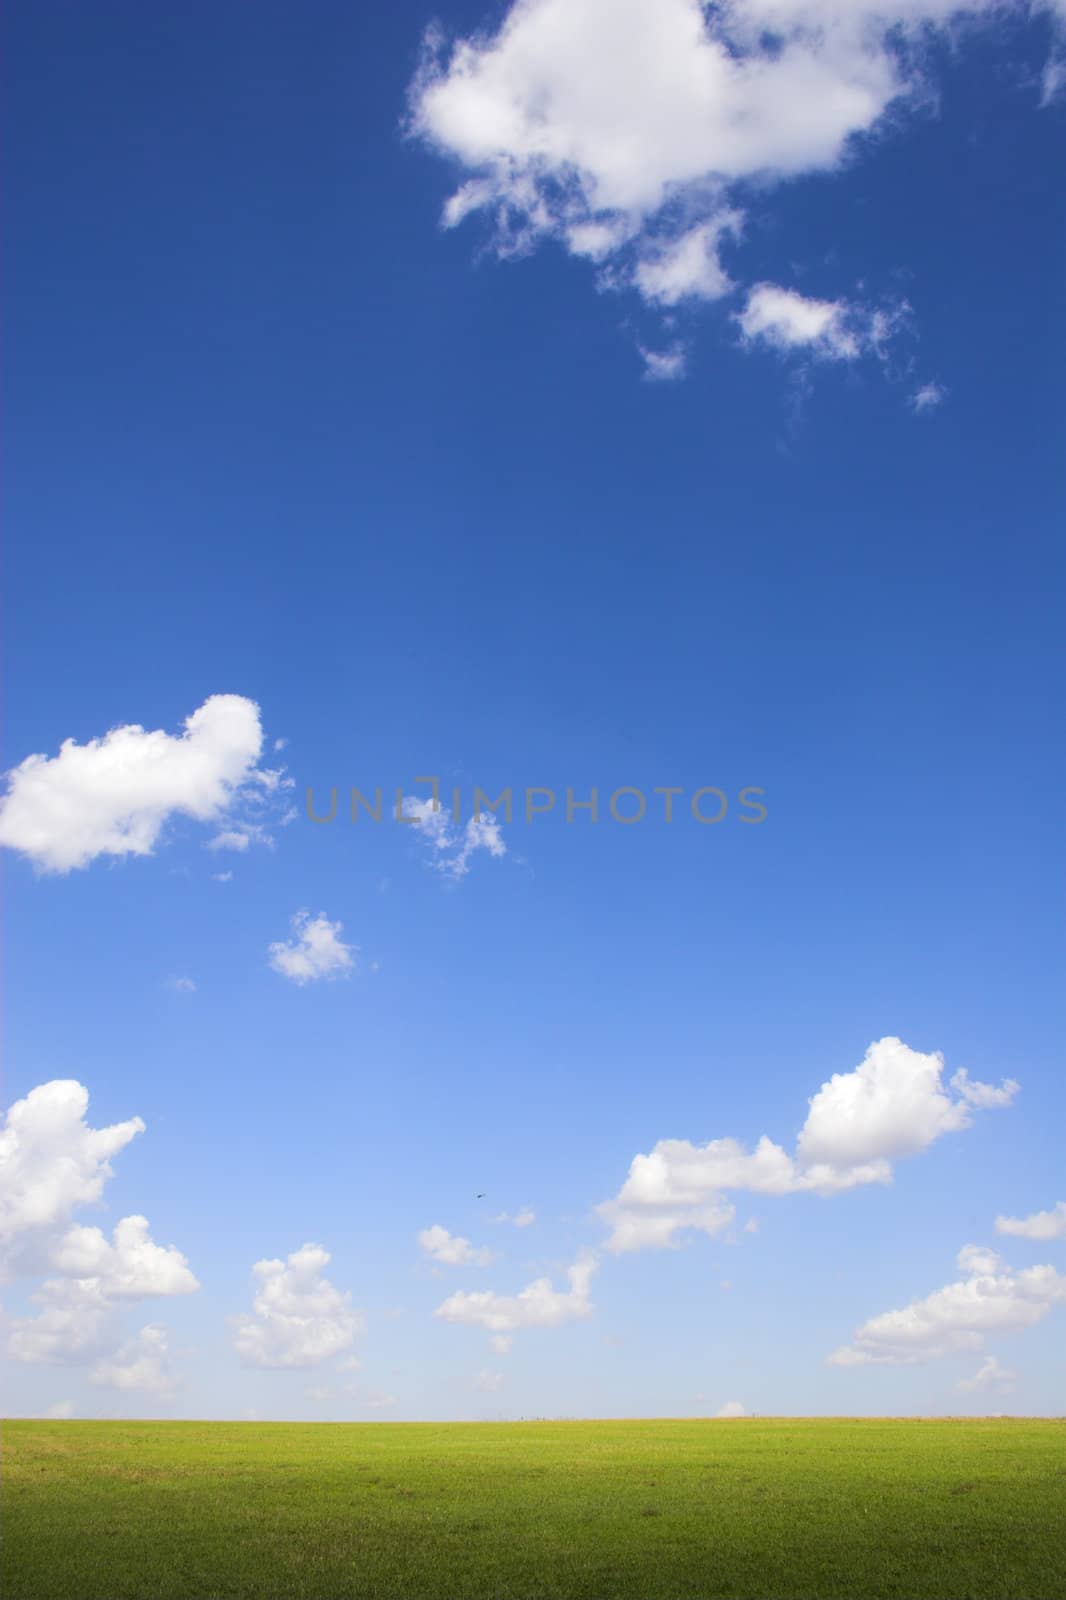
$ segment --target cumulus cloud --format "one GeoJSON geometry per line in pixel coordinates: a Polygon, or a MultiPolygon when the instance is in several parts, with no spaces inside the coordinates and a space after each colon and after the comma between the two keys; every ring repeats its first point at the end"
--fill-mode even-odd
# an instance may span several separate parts
{"type": "Polygon", "coordinates": [[[48,1407],[45,1413],[46,1418],[52,1420],[69,1420],[75,1415],[75,1409],[71,1401],[58,1401],[48,1407]]]}
{"type": "Polygon", "coordinates": [[[998,1216],[995,1221],[996,1232],[1002,1235],[1010,1235],[1038,1241],[1047,1241],[1058,1238],[1066,1238],[1066,1202],[1059,1201],[1052,1210],[1037,1212],[1025,1218],[998,1216]]]}
{"type": "Polygon", "coordinates": [[[116,1345],[121,1333],[119,1312],[123,1303],[191,1293],[200,1286],[181,1253],[172,1247],[160,1247],[151,1240],[144,1217],[128,1217],[117,1224],[110,1244],[98,1229],[74,1227],[51,1248],[51,1265],[57,1275],[47,1277],[30,1297],[39,1308],[34,1316],[12,1319],[7,1347],[12,1358],[25,1362],[68,1364],[106,1353],[116,1345]]]}
{"type": "Polygon", "coordinates": [[[1005,1267],[1002,1259],[996,1252],[986,1247],[970,1244],[962,1247],[957,1255],[956,1265],[969,1276],[995,1276],[1005,1267]]]}
{"type": "Polygon", "coordinates": [[[352,1308],[350,1293],[338,1290],[322,1273],[332,1256],[318,1244],[306,1243],[283,1262],[278,1259],[260,1260],[252,1268],[257,1285],[252,1312],[232,1318],[234,1347],[247,1365],[267,1368],[290,1369],[314,1367],[348,1350],[366,1324],[362,1313],[352,1308]]]}
{"type": "Polygon", "coordinates": [[[100,1228],[72,1221],[75,1210],[99,1203],[105,1185],[114,1173],[109,1161],[145,1128],[139,1117],[101,1129],[92,1129],[86,1121],[89,1097],[84,1086],[73,1080],[57,1080],[38,1086],[11,1107],[0,1132],[0,1275],[7,1279],[44,1277],[30,1297],[37,1308],[35,1315],[11,1319],[7,1343],[8,1355],[23,1362],[66,1363],[111,1358],[121,1339],[121,1308],[143,1299],[188,1294],[199,1287],[184,1255],[175,1247],[155,1244],[146,1218],[135,1214],[118,1220],[109,1239],[100,1228]]]}
{"type": "Polygon", "coordinates": [[[686,1140],[660,1140],[649,1154],[636,1155],[619,1195],[596,1208],[612,1230],[607,1247],[616,1252],[675,1245],[683,1230],[701,1231],[713,1236],[733,1226],[736,1208],[724,1197],[730,1190],[776,1195],[810,1192],[827,1195],[866,1184],[890,1182],[895,1160],[919,1154],[942,1135],[969,1127],[976,1109],[1006,1106],[1019,1088],[1010,1078],[999,1087],[973,1082],[960,1071],[945,1086],[943,1056],[914,1051],[897,1038],[887,1037],[870,1045],[862,1063],[850,1073],[833,1075],[810,1100],[807,1118],[798,1136],[794,1156],[764,1135],[750,1151],[734,1138],[719,1138],[699,1147],[686,1140]]]}
{"type": "Polygon", "coordinates": [[[505,1379],[504,1374],[487,1369],[484,1369],[477,1373],[473,1381],[474,1388],[481,1392],[492,1393],[499,1392],[505,1385],[505,1379]]]}
{"type": "Polygon", "coordinates": [[[75,1209],[96,1204],[113,1172],[109,1161],[146,1128],[140,1116],[100,1129],[92,1129],[84,1119],[90,1099],[86,1087],[74,1080],[54,1080],[37,1087],[11,1106],[0,1129],[0,1259],[11,1270],[15,1258],[70,1220],[75,1209]]]}
{"type": "Polygon", "coordinates": [[[749,1417],[750,1413],[741,1401],[732,1400],[725,1403],[714,1415],[719,1419],[737,1419],[749,1417]]]}
{"type": "Polygon", "coordinates": [[[7,1352],[12,1359],[32,1364],[72,1364],[103,1353],[117,1344],[120,1332],[115,1306],[93,1280],[47,1278],[30,1297],[40,1309],[33,1317],[13,1318],[8,1335],[7,1352]]]}
{"type": "Polygon", "coordinates": [[[56,756],[30,755],[7,775],[7,790],[0,803],[0,843],[28,857],[41,872],[62,873],[84,867],[101,856],[151,855],[169,818],[183,816],[208,824],[248,809],[258,812],[283,781],[280,774],[257,769],[263,741],[259,707],[244,696],[223,694],[210,697],[186,719],[183,732],[177,736],[131,724],[119,727],[83,745],[68,738],[56,756]]]}
{"type": "Polygon", "coordinates": [[[110,1242],[99,1228],[76,1225],[68,1229],[53,1245],[49,1259],[52,1268],[73,1279],[93,1279],[108,1298],[128,1299],[186,1294],[195,1290],[198,1284],[183,1254],[174,1247],[158,1246],[150,1237],[148,1220],[142,1216],[130,1215],[117,1222],[110,1242]]]}
{"type": "Polygon", "coordinates": [[[173,1393],[178,1385],[169,1365],[169,1337],[167,1329],[159,1324],[151,1324],[142,1328],[136,1337],[122,1345],[114,1356],[97,1362],[90,1371],[90,1381],[96,1385],[126,1391],[139,1391],[165,1396],[173,1393]]]}
{"type": "Polygon", "coordinates": [[[925,1054],[908,1048],[900,1039],[888,1037],[870,1046],[862,1064],[851,1073],[833,1075],[810,1102],[810,1110],[796,1147],[802,1160],[809,1164],[824,1163],[836,1169],[919,1154],[942,1135],[970,1127],[973,1109],[994,1109],[1009,1106],[1020,1085],[1010,1077],[997,1086],[971,1081],[965,1069],[956,1070],[947,1087],[941,1082],[945,1064],[941,1052],[925,1054]]]}
{"type": "Polygon", "coordinates": [[[344,926],[339,921],[331,922],[323,912],[312,918],[308,911],[300,910],[291,920],[292,940],[272,943],[268,950],[269,963],[273,970],[300,986],[323,979],[331,980],[350,973],[354,966],[353,947],[346,944],[339,938],[344,926]]]}
{"type": "Polygon", "coordinates": [[[970,1377],[959,1381],[956,1386],[959,1391],[969,1393],[996,1390],[1009,1393],[1015,1386],[1017,1375],[1013,1370],[1004,1367],[994,1355],[990,1355],[983,1362],[977,1371],[970,1377]]]}
{"type": "MultiPolygon", "coordinates": [[[[450,42],[439,28],[431,29],[410,96],[409,131],[447,159],[459,172],[459,184],[444,207],[443,224],[452,228],[477,213],[489,219],[494,246],[501,257],[522,253],[549,239],[596,269],[601,284],[632,290],[655,308],[720,298],[733,287],[719,250],[742,227],[744,202],[755,185],[764,199],[774,184],[839,166],[888,112],[922,96],[927,61],[918,47],[924,31],[967,17],[1001,13],[1001,0],[741,0],[713,6],[697,0],[514,0],[495,29],[450,42]]],[[[812,343],[822,355],[852,359],[872,346],[846,327],[849,317],[830,309],[812,343]]],[[[647,366],[649,376],[678,376],[647,366]]],[[[1006,0],[1021,15],[1023,0],[1006,0]]]]}
{"type": "Polygon", "coordinates": [[[458,882],[469,872],[472,857],[481,849],[492,857],[501,858],[507,853],[500,827],[494,814],[486,812],[470,817],[461,828],[444,807],[432,799],[406,796],[400,809],[405,824],[417,829],[427,848],[431,866],[450,882],[458,882]]]}
{"type": "Polygon", "coordinates": [[[828,1358],[830,1365],[851,1366],[874,1364],[896,1366],[914,1365],[982,1347],[985,1336],[1021,1331],[1042,1321],[1054,1304],[1066,1301],[1066,1278],[1046,1264],[1016,1272],[991,1251],[969,1244],[960,1251],[956,1262],[964,1277],[903,1308],[873,1317],[856,1331],[852,1344],[839,1349],[828,1358]]]}
{"type": "Polygon", "coordinates": [[[422,1250],[432,1259],[440,1264],[452,1266],[464,1266],[468,1265],[487,1266],[495,1259],[490,1249],[474,1247],[466,1238],[453,1235],[440,1225],[436,1224],[420,1231],[417,1237],[422,1250]]]}
{"type": "Polygon", "coordinates": [[[567,1271],[568,1290],[556,1290],[548,1277],[537,1279],[513,1296],[503,1296],[491,1291],[458,1291],[446,1299],[434,1312],[434,1316],[442,1320],[482,1327],[494,1336],[493,1348],[503,1354],[502,1347],[495,1339],[528,1328],[553,1328],[572,1320],[585,1318],[591,1314],[590,1284],[597,1265],[594,1255],[584,1251],[567,1271]]]}

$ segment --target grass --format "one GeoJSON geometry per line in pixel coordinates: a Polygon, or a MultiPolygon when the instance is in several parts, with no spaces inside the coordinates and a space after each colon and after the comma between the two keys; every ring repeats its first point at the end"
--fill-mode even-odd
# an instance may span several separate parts
{"type": "Polygon", "coordinates": [[[444,1425],[9,1422],[4,1426],[2,1591],[6,1600],[263,1600],[401,1597],[424,1600],[681,1600],[905,1597],[909,1600],[1053,1600],[1066,1595],[1066,1426],[1053,1420],[777,1420],[444,1425]]]}

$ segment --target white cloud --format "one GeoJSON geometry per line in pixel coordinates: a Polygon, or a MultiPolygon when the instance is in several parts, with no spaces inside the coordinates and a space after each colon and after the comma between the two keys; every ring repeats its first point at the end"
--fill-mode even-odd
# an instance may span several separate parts
{"type": "Polygon", "coordinates": [[[966,1104],[979,1109],[996,1109],[1008,1106],[1018,1091],[1019,1086],[1015,1080],[1006,1078],[1001,1085],[996,1086],[970,1080],[967,1070],[963,1068],[956,1071],[950,1081],[951,1086],[966,1104]]]}
{"type": "Polygon", "coordinates": [[[930,381],[919,387],[913,394],[910,401],[911,407],[916,413],[921,414],[937,409],[947,397],[947,389],[935,381],[930,381]]]}
{"type": "Polygon", "coordinates": [[[1041,104],[1046,107],[1058,99],[1066,87],[1066,57],[1062,52],[1060,42],[1057,52],[1052,54],[1045,66],[1042,78],[1042,89],[1041,104]]]}
{"type": "MultiPolygon", "coordinates": [[[[448,228],[479,212],[491,220],[496,251],[503,257],[520,253],[549,238],[598,269],[601,284],[630,288],[655,307],[720,297],[732,287],[717,252],[721,235],[738,230],[746,195],[804,174],[838,167],[891,108],[922,97],[927,60],[917,46],[925,29],[1004,9],[996,0],[735,0],[715,6],[696,0],[515,0],[496,28],[449,43],[439,28],[431,29],[410,97],[410,130],[458,168],[461,181],[442,212],[448,228]]],[[[841,358],[845,336],[831,314],[820,333],[821,353],[841,358]]]]}
{"type": "Polygon", "coordinates": [[[509,1224],[521,1229],[531,1226],[536,1220],[536,1214],[533,1208],[526,1206],[513,1215],[507,1212],[502,1212],[494,1217],[494,1223],[509,1224]]]}
{"type": "Polygon", "coordinates": [[[750,1152],[734,1138],[720,1138],[700,1147],[686,1140],[660,1140],[649,1154],[636,1155],[620,1193],[596,1209],[613,1230],[607,1247],[616,1252],[675,1245],[681,1231],[694,1230],[717,1236],[734,1224],[735,1208],[724,1196],[730,1190],[776,1195],[811,1192],[827,1195],[865,1184],[890,1182],[893,1160],[917,1154],[943,1134],[969,1127],[976,1108],[1008,1105],[1019,1087],[1010,1079],[998,1088],[970,1081],[963,1071],[943,1085],[943,1056],[915,1051],[891,1036],[871,1044],[862,1063],[851,1073],[834,1075],[810,1101],[807,1119],[799,1133],[794,1156],[764,1135],[750,1152]]]}
{"type": "MultiPolygon", "coordinates": [[[[567,1271],[569,1290],[556,1290],[548,1277],[538,1279],[513,1296],[501,1296],[492,1291],[467,1292],[459,1290],[446,1299],[434,1312],[434,1316],[446,1321],[483,1327],[492,1335],[508,1335],[525,1328],[552,1328],[569,1321],[590,1316],[592,1308],[589,1293],[591,1278],[597,1267],[595,1256],[585,1251],[567,1271]]],[[[494,1343],[493,1347],[502,1353],[501,1347],[494,1343]]]]}
{"type": "Polygon", "coordinates": [[[1054,1303],[1066,1301],[1066,1279],[1049,1266],[1039,1266],[1016,1272],[991,1251],[970,1244],[959,1251],[958,1264],[965,1276],[904,1308],[873,1317],[858,1329],[851,1345],[842,1347],[828,1358],[831,1365],[852,1366],[871,1364],[899,1366],[917,1364],[982,1347],[986,1335],[1020,1331],[1042,1321],[1054,1303]]]}
{"type": "Polygon", "coordinates": [[[292,919],[293,939],[287,943],[282,941],[271,944],[268,952],[270,965],[274,971],[301,986],[322,979],[333,979],[349,973],[354,967],[353,947],[346,944],[340,938],[343,926],[339,921],[331,922],[323,912],[312,918],[307,910],[300,910],[292,919]]]}
{"type": "Polygon", "coordinates": [[[76,1080],[53,1080],[35,1088],[11,1106],[0,1130],[0,1260],[10,1272],[17,1264],[16,1259],[68,1222],[76,1209],[97,1203],[113,1171],[109,1161],[146,1128],[140,1116],[100,1129],[93,1129],[84,1121],[89,1101],[88,1091],[76,1080]]]}
{"type": "Polygon", "coordinates": [[[504,1355],[509,1354],[513,1346],[513,1339],[510,1335],[502,1334],[495,1334],[490,1339],[490,1346],[497,1355],[504,1355]]]}
{"type": "Polygon", "coordinates": [[[169,1336],[166,1328],[159,1324],[151,1324],[142,1328],[135,1338],[125,1343],[113,1357],[96,1362],[90,1373],[90,1381],[96,1385],[127,1391],[139,1391],[163,1395],[171,1395],[178,1386],[169,1364],[169,1336]]]}
{"type": "Polygon", "coordinates": [[[197,991],[197,985],[194,980],[186,976],[177,976],[168,980],[168,987],[176,993],[193,993],[197,991]]]}
{"type": "Polygon", "coordinates": [[[479,208],[495,216],[501,249],[513,249],[548,234],[575,241],[578,253],[598,255],[642,235],[650,220],[683,198],[716,216],[725,182],[748,176],[796,173],[836,162],[849,135],[871,125],[901,86],[888,50],[850,37],[822,50],[793,18],[785,46],[773,54],[752,37],[751,8],[741,5],[709,13],[695,0],[526,0],[510,8],[497,35],[458,42],[449,54],[440,35],[429,37],[425,63],[412,92],[413,130],[476,175],[453,196],[444,220],[452,225],[479,208]]]}
{"type": "Polygon", "coordinates": [[[13,1319],[7,1341],[7,1353],[12,1359],[28,1363],[69,1364],[104,1354],[120,1337],[114,1306],[94,1280],[48,1278],[30,1297],[41,1308],[35,1316],[13,1319]]]}
{"type": "Polygon", "coordinates": [[[118,1310],[124,1304],[151,1297],[166,1297],[193,1292],[200,1286],[178,1251],[157,1246],[148,1237],[146,1219],[130,1216],[115,1226],[115,1244],[109,1244],[97,1229],[75,1228],[53,1248],[53,1267],[65,1276],[49,1276],[30,1297],[40,1309],[34,1316],[12,1319],[7,1345],[8,1355],[25,1363],[69,1364],[96,1357],[106,1360],[121,1338],[118,1310]]]}
{"type": "Polygon", "coordinates": [[[48,1407],[45,1413],[46,1418],[52,1420],[67,1420],[73,1418],[75,1414],[75,1409],[71,1401],[58,1401],[48,1407]]]}
{"type": "Polygon", "coordinates": [[[225,871],[218,873],[212,874],[212,880],[221,883],[227,883],[233,880],[233,871],[225,871]]]}
{"type": "Polygon", "coordinates": [[[453,1266],[469,1265],[488,1266],[495,1258],[489,1249],[475,1247],[465,1238],[451,1234],[438,1223],[420,1231],[417,1237],[422,1250],[435,1261],[441,1264],[453,1266]]]}
{"type": "Polygon", "coordinates": [[[468,873],[472,856],[479,850],[486,850],[491,857],[500,858],[507,854],[506,845],[494,814],[486,812],[470,817],[462,828],[455,822],[443,806],[431,799],[408,795],[402,802],[402,815],[406,820],[403,825],[413,827],[421,834],[429,850],[431,866],[450,881],[457,882],[468,873]]]}
{"type": "Polygon", "coordinates": [[[182,1295],[194,1292],[199,1286],[184,1257],[175,1247],[162,1247],[152,1242],[146,1218],[131,1215],[117,1222],[110,1243],[99,1229],[74,1225],[48,1246],[49,1266],[56,1276],[48,1276],[31,1297],[40,1308],[35,1316],[12,1320],[7,1352],[16,1360],[33,1363],[68,1363],[106,1354],[120,1339],[118,1311],[122,1304],[149,1298],[182,1295]]]}
{"type": "Polygon", "coordinates": [[[741,1401],[732,1400],[725,1403],[714,1415],[719,1419],[738,1419],[747,1417],[751,1415],[741,1401]]]}
{"type": "Polygon", "coordinates": [[[1001,1257],[994,1251],[986,1247],[969,1244],[962,1247],[956,1257],[956,1265],[969,1276],[995,1276],[1005,1269],[1005,1265],[1001,1257]]]}
{"type": "Polygon", "coordinates": [[[1017,1377],[1016,1371],[1003,1367],[993,1354],[986,1358],[973,1376],[959,1381],[956,1386],[959,1391],[968,1393],[995,1390],[1006,1392],[1013,1390],[1017,1377]]]}
{"type": "Polygon", "coordinates": [[[750,344],[761,342],[782,353],[801,351],[818,359],[851,361],[882,349],[899,315],[876,311],[845,301],[828,301],[805,297],[794,291],[771,283],[760,283],[752,289],[737,319],[744,342],[750,344]]]}
{"type": "Polygon", "coordinates": [[[394,1394],[383,1391],[369,1390],[363,1396],[360,1402],[365,1408],[376,1410],[392,1409],[397,1403],[397,1398],[394,1394]]]}
{"type": "Polygon", "coordinates": [[[149,1296],[169,1296],[190,1293],[199,1287],[188,1265],[185,1256],[174,1247],[159,1247],[150,1237],[148,1220],[142,1216],[130,1215],[116,1222],[110,1243],[99,1228],[74,1225],[57,1240],[51,1250],[50,1267],[71,1279],[93,1279],[108,1298],[137,1299],[149,1296]]]}
{"type": "Polygon", "coordinates": [[[1001,1108],[1009,1105],[1020,1088],[1014,1079],[1005,1079],[999,1087],[970,1081],[964,1068],[956,1072],[949,1081],[956,1098],[942,1085],[943,1057],[939,1052],[925,1054],[910,1049],[897,1038],[886,1038],[870,1046],[862,1064],[852,1073],[834,1075],[810,1102],[810,1110],[796,1149],[806,1163],[825,1163],[837,1168],[916,1155],[944,1134],[969,1127],[972,1121],[971,1108],[1001,1108]]]}
{"type": "Polygon", "coordinates": [[[477,1373],[473,1381],[474,1388],[481,1392],[492,1393],[499,1392],[504,1386],[506,1381],[504,1374],[487,1369],[484,1369],[477,1373]]]}
{"type": "Polygon", "coordinates": [[[246,852],[253,841],[253,834],[249,829],[236,828],[223,830],[213,837],[207,843],[206,848],[213,851],[224,850],[232,850],[236,852],[246,852]]]}
{"type": "Polygon", "coordinates": [[[100,856],[151,855],[169,818],[180,815],[205,823],[216,822],[242,806],[258,807],[279,781],[279,775],[257,771],[263,739],[258,705],[242,695],[213,695],[186,719],[183,733],[176,736],[127,724],[83,745],[68,738],[57,756],[30,755],[7,775],[7,792],[0,803],[0,842],[28,857],[41,872],[65,873],[85,866],[100,856]]]}
{"type": "Polygon", "coordinates": [[[136,1214],[119,1219],[109,1240],[100,1228],[73,1222],[74,1211],[98,1203],[113,1171],[109,1161],[145,1128],[139,1116],[103,1129],[90,1128],[86,1120],[89,1098],[84,1086],[73,1080],[57,1080],[38,1086],[11,1107],[0,1132],[0,1278],[47,1276],[30,1295],[38,1309],[35,1315],[11,1319],[6,1349],[14,1359],[26,1362],[70,1363],[94,1358],[101,1364],[124,1359],[115,1353],[121,1337],[120,1308],[143,1299],[188,1294],[199,1286],[181,1251],[154,1243],[147,1219],[136,1214]]]}
{"type": "Polygon", "coordinates": [[[1058,1238],[1066,1238],[1066,1202],[1059,1201],[1052,1210],[1039,1212],[1024,1218],[998,1216],[995,1221],[996,1232],[1002,1235],[1010,1235],[1038,1241],[1047,1241],[1058,1238]]]}
{"type": "Polygon", "coordinates": [[[637,346],[644,363],[644,376],[648,381],[657,382],[675,381],[685,376],[686,366],[686,354],[683,346],[676,344],[667,350],[658,352],[643,346],[637,346]]]}
{"type": "Polygon", "coordinates": [[[253,1301],[253,1312],[233,1318],[234,1345],[242,1360],[249,1365],[268,1368],[309,1368],[347,1351],[366,1323],[362,1313],[351,1308],[349,1292],[341,1292],[321,1273],[332,1257],[319,1245],[308,1243],[289,1255],[286,1262],[276,1259],[260,1260],[252,1269],[258,1286],[253,1301]]]}
{"type": "Polygon", "coordinates": [[[658,305],[671,307],[688,298],[712,300],[723,298],[734,286],[719,259],[719,245],[723,235],[737,233],[742,220],[739,213],[726,210],[711,220],[698,224],[679,236],[656,244],[638,261],[633,274],[633,282],[644,298],[658,305]]]}

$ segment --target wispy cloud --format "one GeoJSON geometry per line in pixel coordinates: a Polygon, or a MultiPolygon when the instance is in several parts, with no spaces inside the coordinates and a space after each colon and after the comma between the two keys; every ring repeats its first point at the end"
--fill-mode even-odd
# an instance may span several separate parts
{"type": "Polygon", "coordinates": [[[1013,1391],[1017,1378],[1017,1373],[1011,1369],[1005,1368],[994,1355],[990,1355],[983,1362],[977,1371],[970,1377],[959,1381],[955,1387],[961,1392],[970,1393],[997,1390],[1004,1392],[1013,1391]]]}
{"type": "Polygon", "coordinates": [[[922,385],[912,394],[910,402],[912,410],[919,414],[928,413],[940,407],[947,397],[947,389],[935,381],[929,381],[922,385]]]}
{"type": "Polygon", "coordinates": [[[478,852],[485,851],[491,858],[502,858],[507,852],[499,823],[493,814],[484,811],[480,816],[471,816],[462,827],[454,821],[446,809],[434,800],[408,796],[403,800],[402,815],[406,824],[417,830],[426,847],[430,866],[452,883],[457,883],[469,872],[472,859],[478,852]]]}

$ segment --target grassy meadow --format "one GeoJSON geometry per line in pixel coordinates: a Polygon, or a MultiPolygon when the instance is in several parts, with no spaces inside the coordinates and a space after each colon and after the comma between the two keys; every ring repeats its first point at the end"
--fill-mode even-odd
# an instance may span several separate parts
{"type": "Polygon", "coordinates": [[[777,1420],[475,1424],[268,1424],[9,1421],[3,1428],[2,1593],[7,1600],[170,1600],[397,1597],[441,1600],[538,1600],[557,1597],[640,1600],[805,1597],[1044,1600],[1066,1595],[1066,1424],[1036,1420],[777,1420]]]}

